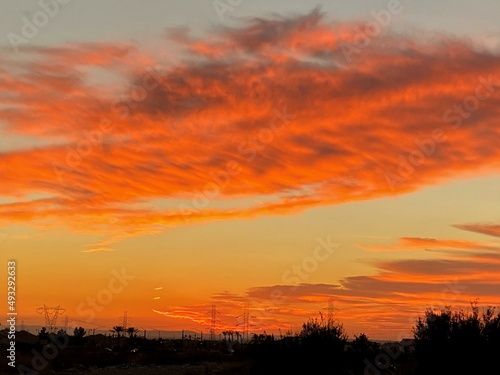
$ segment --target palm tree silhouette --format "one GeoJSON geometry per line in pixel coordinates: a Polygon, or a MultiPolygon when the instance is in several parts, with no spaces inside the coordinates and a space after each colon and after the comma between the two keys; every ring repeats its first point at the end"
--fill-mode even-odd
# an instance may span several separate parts
{"type": "Polygon", "coordinates": [[[113,330],[112,328],[111,332],[116,332],[118,336],[118,338],[122,337],[119,335],[125,331],[125,330],[123,326],[113,326],[113,330]]]}
{"type": "Polygon", "coordinates": [[[134,327],[128,327],[126,331],[130,338],[138,332],[138,331],[139,330],[134,327]]]}

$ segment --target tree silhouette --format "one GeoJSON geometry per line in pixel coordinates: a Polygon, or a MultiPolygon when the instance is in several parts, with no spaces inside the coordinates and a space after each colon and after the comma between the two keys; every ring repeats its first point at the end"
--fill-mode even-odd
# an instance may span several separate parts
{"type": "Polygon", "coordinates": [[[134,327],[128,327],[126,330],[126,331],[129,336],[129,338],[131,338],[136,335],[136,334],[138,331],[139,330],[134,327]]]}
{"type": "Polygon", "coordinates": [[[38,334],[39,341],[40,340],[44,340],[48,339],[48,333],[46,327],[42,327],[38,334]]]}
{"type": "Polygon", "coordinates": [[[240,332],[239,331],[235,331],[234,333],[236,337],[236,339],[237,341],[242,343],[242,336],[240,332]]]}
{"type": "Polygon", "coordinates": [[[371,363],[375,362],[374,359],[379,352],[379,346],[377,343],[371,342],[365,334],[361,333],[360,335],[356,336],[351,343],[349,352],[351,365],[356,373],[362,373],[362,370],[365,369],[367,362],[371,363]]]}
{"type": "Polygon", "coordinates": [[[87,333],[83,327],[75,327],[73,335],[76,337],[78,337],[83,338],[86,334],[87,333]]]}
{"type": "Polygon", "coordinates": [[[87,333],[83,327],[75,327],[74,331],[73,332],[73,340],[75,344],[76,345],[81,346],[79,345],[83,345],[83,338],[86,334],[87,333]]]}
{"type": "Polygon", "coordinates": [[[415,341],[415,349],[420,373],[424,374],[453,373],[485,373],[489,367],[494,365],[494,360],[500,351],[500,312],[495,317],[495,310],[489,306],[481,316],[476,303],[472,301],[470,313],[462,310],[452,312],[450,306],[439,312],[428,309],[423,317],[418,319],[413,330],[415,341]]]}
{"type": "Polygon", "coordinates": [[[122,326],[113,326],[113,330],[112,328],[111,332],[116,332],[119,339],[121,336],[121,332],[122,334],[125,330],[126,329],[122,326]]]}
{"type": "Polygon", "coordinates": [[[325,319],[320,312],[320,319],[316,318],[312,318],[307,322],[302,325],[302,329],[299,335],[302,342],[309,344],[317,342],[330,343],[338,344],[343,349],[344,345],[347,340],[347,336],[345,333],[342,325],[333,319],[325,319]]]}
{"type": "Polygon", "coordinates": [[[357,353],[361,353],[366,356],[370,353],[374,353],[378,348],[379,345],[369,340],[367,336],[363,333],[361,333],[361,334],[357,336],[355,334],[354,338],[355,337],[351,344],[351,350],[357,353]]]}
{"type": "Polygon", "coordinates": [[[272,335],[267,335],[265,332],[261,334],[253,334],[252,338],[250,342],[253,345],[262,345],[275,342],[274,341],[274,339],[272,335]]]}
{"type": "Polygon", "coordinates": [[[310,369],[316,371],[322,368],[328,368],[331,373],[343,365],[342,361],[345,359],[344,352],[345,345],[348,337],[345,333],[342,325],[331,318],[325,319],[320,311],[320,318],[312,318],[307,322],[302,325],[302,329],[298,336],[300,341],[300,354],[307,358],[310,369]]]}

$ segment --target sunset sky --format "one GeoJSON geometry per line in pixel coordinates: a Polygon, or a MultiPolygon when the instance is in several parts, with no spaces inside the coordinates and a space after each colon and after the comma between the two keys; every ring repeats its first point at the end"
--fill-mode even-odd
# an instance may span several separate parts
{"type": "Polygon", "coordinates": [[[500,306],[500,34],[498,23],[500,4],[497,0],[394,0],[330,1],[198,0],[105,0],[11,1],[1,4],[0,41],[0,258],[5,269],[8,259],[17,260],[17,309],[25,325],[42,326],[45,318],[35,311],[41,306],[63,306],[72,326],[110,329],[127,310],[131,325],[144,329],[210,331],[212,305],[217,308],[217,330],[242,330],[242,315],[247,305],[251,316],[251,332],[299,330],[302,323],[333,306],[335,315],[351,337],[364,331],[372,339],[398,339],[411,336],[411,327],[426,308],[467,307],[474,299],[482,306],[500,306]]]}

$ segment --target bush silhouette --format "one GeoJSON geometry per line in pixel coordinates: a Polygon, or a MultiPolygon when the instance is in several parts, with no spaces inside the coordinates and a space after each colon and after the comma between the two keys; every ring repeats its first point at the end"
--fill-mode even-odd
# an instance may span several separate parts
{"type": "Polygon", "coordinates": [[[300,344],[300,350],[301,356],[305,357],[305,362],[309,369],[318,368],[327,368],[332,373],[341,368],[344,364],[345,357],[344,352],[347,336],[344,332],[343,325],[330,318],[325,319],[320,313],[320,318],[311,319],[302,325],[302,329],[298,336],[300,344]]]}
{"type": "Polygon", "coordinates": [[[75,345],[79,345],[79,346],[83,345],[84,340],[83,339],[86,334],[87,333],[83,327],[75,327],[72,340],[75,345]]]}
{"type": "Polygon", "coordinates": [[[495,317],[495,311],[492,307],[488,307],[483,314],[479,314],[479,309],[476,304],[472,302],[470,313],[462,310],[452,312],[449,306],[439,313],[429,309],[423,318],[419,318],[413,330],[415,341],[416,356],[418,363],[419,373],[423,374],[462,373],[487,373],[487,369],[494,368],[496,357],[500,351],[500,312],[495,317]]]}
{"type": "Polygon", "coordinates": [[[350,365],[352,369],[356,374],[363,373],[363,371],[366,367],[366,361],[374,364],[376,355],[379,354],[380,348],[378,344],[369,340],[367,336],[363,333],[359,334],[361,335],[356,336],[351,343],[348,353],[349,357],[348,358],[350,365]]]}

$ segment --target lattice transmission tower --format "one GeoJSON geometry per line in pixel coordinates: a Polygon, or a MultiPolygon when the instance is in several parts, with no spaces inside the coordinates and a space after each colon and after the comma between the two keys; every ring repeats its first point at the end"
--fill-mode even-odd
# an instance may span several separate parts
{"type": "Polygon", "coordinates": [[[237,320],[240,319],[244,320],[240,323],[237,323],[237,326],[242,326],[243,328],[243,336],[244,340],[249,341],[249,327],[255,325],[251,323],[251,320],[255,318],[255,316],[251,316],[250,313],[250,308],[249,303],[245,303],[244,311],[242,315],[237,316],[237,320]]]}
{"type": "Polygon", "coordinates": [[[63,314],[66,310],[59,305],[56,307],[49,307],[44,304],[43,307],[40,307],[36,310],[38,314],[44,314],[45,316],[45,323],[46,327],[49,331],[50,332],[54,332],[56,328],[57,320],[58,316],[63,314]]]}
{"type": "Polygon", "coordinates": [[[339,311],[339,309],[334,307],[334,300],[333,298],[329,298],[327,307],[323,307],[323,309],[327,309],[327,319],[328,323],[330,323],[334,321],[335,313],[337,311],[339,311]]]}
{"type": "Polygon", "coordinates": [[[128,315],[127,311],[124,311],[124,314],[123,314],[121,326],[126,330],[128,327],[128,315]]]}
{"type": "Polygon", "coordinates": [[[216,339],[216,332],[218,320],[218,313],[216,307],[216,305],[212,305],[210,312],[210,340],[213,341],[216,339]]]}

